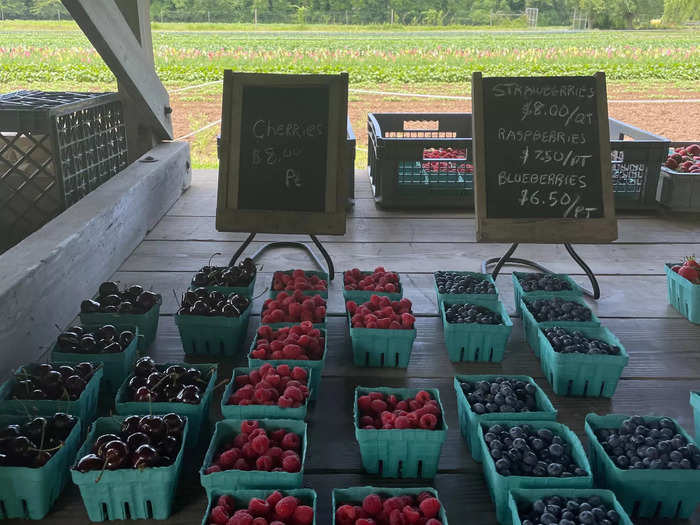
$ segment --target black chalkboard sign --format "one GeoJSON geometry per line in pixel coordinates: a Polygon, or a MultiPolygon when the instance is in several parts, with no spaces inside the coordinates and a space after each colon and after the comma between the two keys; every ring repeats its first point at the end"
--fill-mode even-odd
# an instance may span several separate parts
{"type": "Polygon", "coordinates": [[[243,89],[244,108],[242,107],[239,180],[239,209],[288,210],[320,212],[325,211],[325,202],[328,128],[329,116],[329,87],[260,87],[248,86],[243,89]]]}
{"type": "Polygon", "coordinates": [[[222,231],[237,231],[279,233],[339,234],[345,233],[345,195],[347,186],[343,167],[347,114],[347,74],[333,75],[290,75],[237,73],[225,71],[219,177],[217,203],[217,230],[222,231]]]}
{"type": "Polygon", "coordinates": [[[542,241],[574,242],[585,237],[591,241],[607,239],[616,234],[610,168],[608,125],[604,79],[596,76],[544,77],[501,77],[483,78],[475,73],[474,86],[474,146],[475,150],[477,229],[481,226],[484,240],[542,241]],[[523,238],[516,238],[515,230],[519,230],[523,238]],[[602,221],[607,225],[601,232],[602,221]]]}

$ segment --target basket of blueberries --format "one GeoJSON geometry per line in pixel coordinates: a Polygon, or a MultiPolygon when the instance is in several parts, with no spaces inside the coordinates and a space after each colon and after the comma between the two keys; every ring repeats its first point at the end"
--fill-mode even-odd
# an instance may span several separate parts
{"type": "Polygon", "coordinates": [[[440,304],[444,330],[444,335],[450,361],[455,362],[470,361],[499,362],[503,359],[508,339],[512,330],[513,325],[509,315],[500,301],[493,302],[476,299],[464,303],[454,302],[450,299],[446,302],[440,304]]]}
{"type": "Polygon", "coordinates": [[[530,376],[458,375],[454,379],[454,386],[457,397],[460,429],[474,460],[481,463],[482,458],[478,435],[481,429],[480,424],[484,422],[495,422],[508,420],[516,417],[520,420],[556,420],[557,412],[544,392],[530,376]]]}
{"type": "Polygon", "coordinates": [[[513,272],[512,277],[516,312],[521,314],[521,306],[520,302],[522,298],[527,298],[531,300],[544,298],[559,297],[565,299],[574,299],[583,295],[581,288],[566,274],[513,272]]]}
{"type": "Polygon", "coordinates": [[[568,489],[580,488],[584,489],[591,488],[593,484],[590,466],[582,445],[577,436],[567,426],[551,421],[530,421],[524,422],[514,419],[493,424],[489,422],[481,423],[481,432],[479,438],[483,460],[483,468],[490,494],[495,504],[499,523],[508,523],[509,516],[508,493],[514,489],[547,488],[568,489]]]}
{"type": "Polygon", "coordinates": [[[566,299],[559,297],[551,297],[549,298],[534,299],[522,298],[521,305],[522,323],[526,339],[536,356],[540,357],[540,349],[539,328],[544,328],[556,326],[567,328],[580,329],[586,327],[599,327],[601,322],[587,305],[582,298],[566,299]]]}
{"type": "Polygon", "coordinates": [[[509,496],[510,524],[515,525],[535,525],[539,524],[574,525],[590,525],[594,524],[617,525],[634,525],[629,517],[617,500],[614,493],[608,490],[592,489],[524,489],[512,491],[509,496]]]}
{"type": "Polygon", "coordinates": [[[675,420],[667,417],[587,414],[585,430],[589,439],[591,460],[597,486],[614,491],[623,507],[632,517],[686,519],[690,517],[700,502],[700,450],[691,437],[675,420]]]}
{"type": "Polygon", "coordinates": [[[574,329],[554,326],[539,329],[539,344],[542,369],[557,395],[563,395],[597,397],[612,397],[623,370],[629,360],[627,352],[616,336],[603,326],[574,329]]]}
{"type": "Polygon", "coordinates": [[[257,268],[253,259],[247,258],[237,265],[227,266],[212,266],[210,257],[209,264],[201,268],[193,277],[191,283],[190,290],[194,290],[198,288],[205,288],[208,292],[217,291],[227,295],[234,293],[248,297],[252,297],[257,275],[257,268]]]}
{"type": "Polygon", "coordinates": [[[498,290],[493,279],[490,274],[460,271],[438,271],[434,273],[435,287],[439,305],[446,301],[455,303],[464,302],[468,302],[474,300],[481,300],[483,304],[489,303],[495,305],[498,301],[498,290]]]}

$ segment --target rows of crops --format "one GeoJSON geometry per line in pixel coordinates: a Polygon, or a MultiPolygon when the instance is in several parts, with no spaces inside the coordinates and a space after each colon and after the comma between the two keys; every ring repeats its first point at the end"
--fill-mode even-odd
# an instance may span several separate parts
{"type": "MultiPolygon", "coordinates": [[[[466,82],[472,70],[480,70],[489,75],[553,75],[582,74],[604,69],[611,80],[642,80],[646,79],[687,80],[700,79],[700,36],[689,31],[627,32],[546,32],[509,34],[482,32],[342,33],[284,32],[274,33],[153,32],[157,71],[163,80],[172,83],[190,83],[221,79],[223,69],[260,72],[321,73],[350,72],[351,82],[466,82]]],[[[80,31],[0,31],[0,82],[41,82],[64,81],[97,83],[110,81],[114,78],[80,31]]]]}

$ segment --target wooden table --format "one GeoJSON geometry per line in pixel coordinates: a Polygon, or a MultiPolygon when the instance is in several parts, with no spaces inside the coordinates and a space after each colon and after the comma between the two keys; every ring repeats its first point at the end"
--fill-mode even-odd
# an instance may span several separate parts
{"type": "MultiPolygon", "coordinates": [[[[525,339],[519,317],[515,318],[512,336],[502,364],[450,363],[447,357],[431,274],[436,270],[478,270],[483,259],[503,254],[507,245],[475,243],[473,213],[404,211],[383,211],[375,208],[366,174],[358,171],[356,182],[357,203],[349,218],[346,236],[322,238],[339,272],[357,266],[366,271],[380,265],[400,273],[405,295],[413,302],[418,334],[408,370],[354,367],[342,297],[342,276],[338,275],[329,290],[328,355],[319,398],[310,410],[309,439],[304,484],[318,492],[317,525],[329,525],[331,489],[365,485],[386,486],[434,486],[439,492],[452,525],[495,525],[495,511],[486,487],[481,466],[472,460],[458,429],[456,400],[452,383],[453,374],[484,373],[525,374],[534,377],[559,411],[559,419],[583,438],[584,416],[589,412],[668,415],[675,418],[692,433],[693,421],[688,390],[700,390],[700,327],[685,320],[667,302],[663,264],[700,251],[700,220],[696,217],[662,217],[651,214],[624,214],[619,221],[620,239],[612,245],[582,245],[577,249],[600,278],[602,298],[590,306],[626,347],[631,357],[613,399],[555,397],[525,339]],[[434,387],[440,390],[449,427],[437,477],[431,482],[390,481],[363,474],[352,421],[353,391],[356,385],[434,387]]],[[[160,362],[184,359],[173,315],[177,306],[173,292],[183,293],[195,271],[206,264],[212,253],[221,253],[214,263],[224,265],[246,235],[215,232],[216,174],[212,171],[196,172],[191,187],[127,259],[114,277],[124,285],[138,283],[164,294],[157,340],[149,352],[160,362]]],[[[311,262],[301,251],[279,250],[265,253],[256,285],[256,299],[246,345],[259,324],[259,312],[274,271],[300,267],[311,269],[311,262]]],[[[199,525],[207,502],[197,476],[189,475],[181,484],[174,513],[167,523],[199,525]]],[[[517,255],[529,257],[557,271],[569,273],[582,284],[585,278],[561,246],[523,245],[517,255]]],[[[70,484],[45,522],[64,525],[89,522],[76,487],[70,484]]],[[[506,268],[496,281],[507,309],[514,314],[511,268],[506,268]]],[[[246,364],[243,356],[223,363],[219,378],[230,377],[230,368],[246,364]]],[[[247,254],[275,236],[259,235],[247,254]]],[[[212,419],[218,419],[221,388],[213,403],[212,419]]],[[[637,523],[700,523],[700,511],[689,522],[647,521],[637,523]]]]}

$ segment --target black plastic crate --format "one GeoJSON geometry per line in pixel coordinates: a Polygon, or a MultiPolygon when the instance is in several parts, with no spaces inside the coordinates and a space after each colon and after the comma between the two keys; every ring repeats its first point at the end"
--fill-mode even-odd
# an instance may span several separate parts
{"type": "Polygon", "coordinates": [[[471,113],[422,113],[418,114],[396,113],[368,113],[368,169],[375,199],[378,205],[385,208],[408,207],[446,207],[473,208],[474,204],[471,132],[472,128],[471,113]],[[461,153],[455,158],[438,158],[431,156],[436,150],[444,152],[450,148],[461,153]]]}
{"type": "Polygon", "coordinates": [[[0,241],[0,254],[17,243],[126,167],[128,163],[126,133],[121,101],[118,95],[113,93],[91,93],[18,91],[0,96],[0,229],[4,232],[0,241]]]}
{"type": "Polygon", "coordinates": [[[656,196],[661,164],[665,161],[670,143],[668,139],[648,132],[614,119],[610,118],[609,123],[611,146],[612,176],[616,209],[647,209],[659,207],[656,196]]]}

